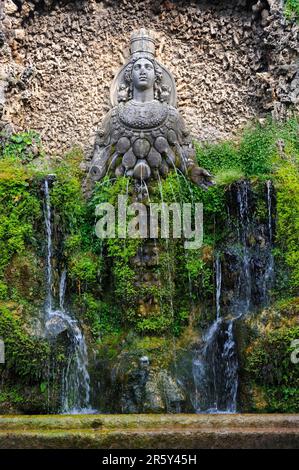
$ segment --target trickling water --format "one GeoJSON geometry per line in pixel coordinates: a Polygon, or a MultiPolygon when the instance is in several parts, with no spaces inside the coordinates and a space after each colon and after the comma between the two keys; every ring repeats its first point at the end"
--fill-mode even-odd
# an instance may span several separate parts
{"type": "Polygon", "coordinates": [[[238,364],[236,350],[236,346],[233,334],[233,320],[226,321],[222,319],[217,319],[208,330],[203,339],[203,345],[197,352],[193,360],[192,368],[195,387],[196,391],[193,405],[196,413],[232,413],[236,412],[236,402],[238,383],[238,374],[237,376],[238,364]]]}
{"type": "Polygon", "coordinates": [[[62,412],[67,413],[77,413],[92,412],[89,408],[90,398],[90,380],[88,372],[88,358],[87,349],[84,336],[79,327],[76,319],[71,316],[64,308],[65,298],[67,274],[66,269],[62,272],[60,280],[59,293],[59,309],[53,309],[54,300],[52,294],[52,237],[51,214],[51,204],[48,179],[46,179],[44,184],[45,200],[45,221],[47,240],[47,265],[46,269],[47,273],[47,296],[45,308],[45,327],[46,335],[50,338],[56,337],[60,333],[66,330],[70,343],[69,350],[69,354],[67,366],[63,374],[62,393],[62,412]]]}
{"type": "Polygon", "coordinates": [[[45,223],[47,239],[47,257],[46,261],[47,281],[47,286],[46,309],[46,313],[52,310],[52,295],[51,291],[52,287],[52,268],[51,264],[52,254],[52,241],[51,218],[51,207],[50,202],[49,183],[47,177],[44,182],[45,204],[45,223]]]}
{"type": "Polygon", "coordinates": [[[232,413],[236,413],[236,404],[238,385],[238,363],[236,351],[236,343],[234,338],[233,329],[234,320],[233,319],[228,322],[225,334],[226,334],[226,338],[223,350],[222,359],[224,363],[225,375],[224,387],[225,391],[226,403],[226,411],[232,413]]]}
{"type": "Polygon", "coordinates": [[[267,304],[269,300],[269,290],[273,284],[274,278],[274,258],[272,253],[273,239],[273,228],[272,217],[273,213],[272,200],[273,188],[271,180],[267,180],[266,183],[267,204],[268,216],[268,261],[266,267],[264,276],[263,289],[263,298],[264,304],[267,304]]]}
{"type": "Polygon", "coordinates": [[[272,220],[272,193],[271,195],[272,189],[272,184],[271,180],[267,180],[266,182],[267,194],[267,200],[268,218],[268,222],[269,240],[270,245],[272,242],[273,237],[272,220]]]}
{"type": "Polygon", "coordinates": [[[239,278],[238,293],[235,306],[235,314],[239,315],[239,314],[248,312],[251,302],[251,285],[250,262],[250,256],[249,249],[247,245],[247,241],[249,233],[249,216],[248,218],[249,210],[249,182],[245,180],[240,182],[237,188],[237,200],[239,216],[238,219],[238,231],[239,239],[242,249],[242,265],[241,274],[239,278]]]}
{"type": "Polygon", "coordinates": [[[249,202],[249,194],[248,196],[249,188],[249,182],[245,180],[239,183],[237,189],[237,198],[239,217],[239,223],[238,227],[240,240],[242,241],[245,246],[246,242],[246,237],[248,229],[249,221],[248,215],[249,207],[248,200],[249,202]]]}
{"type": "Polygon", "coordinates": [[[64,312],[60,312],[64,321],[66,322],[70,332],[71,348],[66,369],[63,375],[62,400],[62,411],[65,413],[78,413],[87,412],[90,408],[90,379],[87,368],[88,364],[88,360],[87,349],[84,337],[76,321],[64,312]]]}
{"type": "Polygon", "coordinates": [[[219,319],[220,317],[220,305],[221,291],[222,275],[221,266],[221,262],[219,254],[217,253],[215,261],[216,282],[216,318],[219,319]]]}
{"type": "Polygon", "coordinates": [[[267,194],[268,224],[268,236],[262,248],[257,245],[251,245],[250,237],[255,234],[251,218],[250,206],[251,190],[249,181],[243,181],[237,184],[236,196],[238,223],[237,228],[237,238],[239,247],[231,248],[229,253],[234,261],[238,274],[238,281],[233,291],[233,299],[230,306],[230,314],[234,316],[227,320],[221,317],[222,277],[221,263],[219,253],[215,259],[215,277],[216,319],[204,336],[202,344],[195,354],[192,365],[195,388],[195,396],[193,400],[193,405],[196,412],[217,413],[225,412],[230,413],[236,412],[236,407],[238,384],[238,362],[236,346],[234,335],[234,325],[235,321],[248,313],[253,305],[260,306],[266,305],[274,276],[274,259],[271,251],[273,240],[273,229],[272,222],[273,218],[272,195],[273,188],[271,181],[266,182],[267,194]],[[252,302],[254,291],[256,296],[255,303],[252,302]]]}
{"type": "Polygon", "coordinates": [[[64,310],[64,303],[66,287],[66,277],[67,273],[66,269],[64,269],[61,275],[60,281],[59,292],[59,305],[61,310],[64,310]]]}

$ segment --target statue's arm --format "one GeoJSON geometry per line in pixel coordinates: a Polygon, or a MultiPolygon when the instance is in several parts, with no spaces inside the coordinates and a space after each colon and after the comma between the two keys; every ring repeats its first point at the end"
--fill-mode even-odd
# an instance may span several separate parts
{"type": "Polygon", "coordinates": [[[90,167],[89,174],[93,181],[97,181],[101,179],[106,174],[109,160],[111,152],[111,117],[112,111],[110,111],[105,117],[98,129],[96,135],[93,153],[91,162],[90,167]]]}
{"type": "Polygon", "coordinates": [[[181,161],[181,169],[190,179],[192,181],[199,186],[205,189],[212,185],[213,185],[212,178],[211,174],[206,170],[198,165],[196,159],[194,146],[193,145],[191,136],[185,124],[185,122],[178,112],[178,126],[179,142],[181,161]]]}

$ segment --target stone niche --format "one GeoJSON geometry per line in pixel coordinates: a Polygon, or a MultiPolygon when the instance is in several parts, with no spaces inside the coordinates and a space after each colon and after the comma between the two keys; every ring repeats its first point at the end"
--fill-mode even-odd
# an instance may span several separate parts
{"type": "Polygon", "coordinates": [[[117,69],[125,62],[128,54],[126,47],[132,30],[144,27],[155,31],[158,41],[157,58],[171,70],[177,83],[178,107],[194,137],[199,140],[212,141],[233,137],[248,120],[256,116],[262,117],[269,111],[280,117],[285,115],[287,108],[298,104],[298,74],[295,62],[298,49],[298,26],[285,20],[278,0],[199,1],[195,2],[182,0],[106,1],[85,0],[75,1],[34,0],[30,1],[5,0],[0,7],[2,26],[0,33],[0,96],[1,126],[14,130],[33,129],[39,131],[49,154],[60,153],[80,144],[88,155],[92,147],[97,124],[109,109],[109,86],[117,69]]]}

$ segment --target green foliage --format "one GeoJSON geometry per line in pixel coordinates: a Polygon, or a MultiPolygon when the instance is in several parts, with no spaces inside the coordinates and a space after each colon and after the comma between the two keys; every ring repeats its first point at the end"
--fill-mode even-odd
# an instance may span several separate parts
{"type": "Polygon", "coordinates": [[[240,142],[238,149],[240,166],[246,177],[265,175],[271,172],[272,160],[276,151],[277,127],[270,119],[264,125],[258,124],[253,127],[246,129],[240,142]]]}
{"type": "Polygon", "coordinates": [[[299,284],[299,268],[298,264],[299,254],[299,128],[297,120],[290,120],[283,130],[282,141],[284,145],[283,154],[275,159],[275,166],[274,183],[276,188],[277,200],[277,222],[276,245],[275,251],[277,263],[280,269],[287,277],[287,282],[284,286],[285,289],[289,289],[294,293],[298,292],[299,284]]]}
{"type": "Polygon", "coordinates": [[[196,144],[196,154],[199,164],[210,171],[220,183],[227,178],[228,182],[231,183],[235,174],[235,180],[239,179],[242,174],[247,178],[258,176],[265,177],[271,173],[273,161],[277,155],[277,140],[285,137],[289,140],[293,138],[294,129],[298,124],[296,119],[291,119],[286,123],[276,123],[269,118],[263,123],[254,123],[246,128],[239,142],[223,142],[215,145],[211,144],[201,146],[196,144]]]}
{"type": "Polygon", "coordinates": [[[120,331],[121,319],[121,310],[119,306],[111,304],[113,302],[105,302],[101,300],[95,299],[89,292],[83,295],[82,303],[85,314],[85,316],[88,321],[92,333],[95,338],[101,338],[107,334],[116,333],[120,331]]]}
{"type": "Polygon", "coordinates": [[[113,268],[114,280],[115,293],[120,303],[124,303],[127,307],[134,306],[137,300],[137,296],[138,292],[134,284],[135,276],[134,270],[124,262],[119,260],[115,260],[113,268]]]}
{"type": "Polygon", "coordinates": [[[299,20],[299,1],[297,0],[286,0],[285,3],[285,16],[289,19],[296,19],[298,22],[299,20]]]}
{"type": "Polygon", "coordinates": [[[195,254],[198,256],[194,256],[194,253],[190,254],[189,251],[186,257],[186,268],[194,286],[203,290],[207,293],[212,294],[214,289],[213,282],[213,272],[210,263],[208,263],[203,259],[201,250],[195,254]]]}
{"type": "Polygon", "coordinates": [[[291,347],[291,342],[295,339],[299,339],[299,326],[293,327],[282,327],[275,330],[271,330],[256,340],[247,351],[246,357],[245,370],[254,384],[262,387],[265,392],[268,412],[298,412],[299,408],[299,369],[298,364],[293,364],[291,360],[291,354],[294,348],[291,347]]]}
{"type": "Polygon", "coordinates": [[[299,395],[298,386],[294,387],[286,387],[282,385],[278,387],[264,387],[264,390],[267,397],[268,404],[267,411],[271,413],[279,412],[286,413],[298,413],[299,407],[299,395]]]}
{"type": "Polygon", "coordinates": [[[5,389],[0,391],[0,405],[6,402],[8,402],[13,405],[18,405],[22,403],[23,403],[24,398],[22,394],[21,393],[20,387],[16,386],[14,386],[9,389],[5,389]]]}
{"type": "Polygon", "coordinates": [[[291,163],[282,165],[276,174],[277,188],[277,211],[278,215],[277,226],[277,239],[279,243],[279,247],[276,251],[277,256],[282,256],[289,270],[290,286],[295,292],[299,287],[299,267],[298,263],[299,255],[299,167],[291,163]]]}
{"type": "Polygon", "coordinates": [[[70,279],[76,287],[79,294],[95,288],[103,267],[101,252],[101,244],[95,235],[94,226],[94,214],[93,207],[87,203],[83,196],[82,187],[82,182],[83,174],[79,167],[79,164],[83,157],[81,149],[75,149],[67,154],[63,160],[54,168],[55,176],[54,182],[51,188],[51,203],[54,214],[54,222],[61,227],[61,241],[64,258],[64,264],[67,266],[70,279]]]}
{"type": "Polygon", "coordinates": [[[222,185],[226,186],[238,180],[244,179],[244,173],[240,170],[242,169],[235,168],[231,168],[233,169],[222,169],[224,170],[218,172],[215,177],[215,181],[217,185],[222,185]]]}
{"type": "Polygon", "coordinates": [[[69,263],[69,274],[70,278],[74,280],[81,286],[84,284],[87,286],[91,286],[96,283],[98,274],[101,267],[100,260],[96,256],[91,253],[82,253],[77,254],[70,258],[69,263]]]}
{"type": "Polygon", "coordinates": [[[0,300],[5,300],[7,298],[8,292],[8,288],[7,284],[3,283],[5,282],[0,281],[0,300]]]}
{"type": "Polygon", "coordinates": [[[82,192],[82,173],[78,168],[79,159],[82,159],[82,154],[78,148],[66,155],[65,159],[54,168],[55,174],[55,180],[52,188],[51,189],[51,203],[56,213],[63,228],[68,232],[75,233],[76,229],[78,229],[86,213],[86,206],[82,192]]]}
{"type": "Polygon", "coordinates": [[[0,279],[3,278],[5,270],[12,258],[14,254],[18,254],[25,253],[28,244],[36,245],[36,237],[35,230],[42,217],[41,203],[38,191],[38,183],[39,175],[34,169],[22,164],[21,159],[17,159],[13,156],[9,156],[5,146],[0,160],[0,251],[1,255],[0,260],[0,279]]]}
{"type": "Polygon", "coordinates": [[[30,131],[7,136],[4,134],[0,135],[1,139],[0,148],[0,158],[6,158],[19,160],[21,163],[25,164],[31,162],[35,158],[39,156],[43,156],[40,137],[35,131],[30,131]]]}
{"type": "Polygon", "coordinates": [[[144,318],[138,321],[137,326],[136,324],[137,331],[141,332],[150,333],[164,332],[165,330],[169,329],[172,323],[171,318],[167,318],[167,316],[160,314],[161,315],[150,317],[144,318]]]}
{"type": "Polygon", "coordinates": [[[5,344],[5,368],[12,370],[20,377],[27,380],[37,381],[43,376],[49,357],[50,350],[49,345],[46,341],[31,337],[24,329],[22,323],[22,318],[17,315],[17,312],[11,311],[5,306],[0,305],[0,335],[3,339],[5,344]]]}

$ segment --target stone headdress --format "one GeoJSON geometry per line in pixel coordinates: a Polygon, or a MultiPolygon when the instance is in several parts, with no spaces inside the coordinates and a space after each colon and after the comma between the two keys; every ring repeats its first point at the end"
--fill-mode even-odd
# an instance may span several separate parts
{"type": "Polygon", "coordinates": [[[166,67],[159,63],[155,57],[155,52],[156,42],[152,33],[143,28],[141,28],[138,32],[134,32],[131,37],[130,53],[131,55],[129,59],[121,68],[116,75],[112,83],[110,90],[110,98],[112,106],[116,106],[122,101],[129,101],[132,97],[132,82],[131,78],[133,66],[136,61],[141,58],[146,58],[153,63],[156,75],[155,90],[155,99],[169,104],[175,107],[177,98],[176,93],[176,87],[174,79],[171,73],[166,67]]]}

